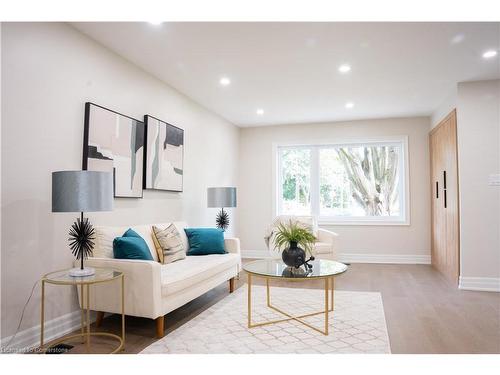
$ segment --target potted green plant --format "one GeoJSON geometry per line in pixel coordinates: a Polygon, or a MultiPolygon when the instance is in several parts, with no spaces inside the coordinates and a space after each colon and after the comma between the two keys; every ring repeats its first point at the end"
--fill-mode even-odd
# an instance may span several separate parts
{"type": "Polygon", "coordinates": [[[316,238],[311,231],[296,221],[290,220],[287,224],[281,223],[277,226],[273,242],[275,249],[282,252],[282,261],[288,266],[298,268],[306,262],[306,254],[308,254],[314,259],[312,252],[316,238]]]}

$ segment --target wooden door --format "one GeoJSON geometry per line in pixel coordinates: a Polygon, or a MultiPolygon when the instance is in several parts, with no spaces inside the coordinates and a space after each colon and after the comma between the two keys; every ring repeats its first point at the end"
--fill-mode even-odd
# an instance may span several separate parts
{"type": "Polygon", "coordinates": [[[431,208],[432,212],[431,241],[431,253],[432,265],[454,283],[458,283],[459,271],[459,229],[458,182],[457,142],[456,119],[455,109],[433,129],[430,134],[431,180],[432,203],[431,208]]]}

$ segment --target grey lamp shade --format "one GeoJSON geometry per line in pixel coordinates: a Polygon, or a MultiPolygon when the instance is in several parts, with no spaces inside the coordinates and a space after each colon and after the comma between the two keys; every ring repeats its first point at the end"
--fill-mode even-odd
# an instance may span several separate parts
{"type": "Polygon", "coordinates": [[[113,177],[111,172],[91,171],[60,171],[52,173],[52,212],[82,212],[111,211],[113,208],[113,177]]]}
{"type": "Polygon", "coordinates": [[[207,189],[207,203],[209,208],[212,207],[224,208],[227,207],[236,207],[237,203],[236,194],[236,187],[211,187],[207,189]]]}

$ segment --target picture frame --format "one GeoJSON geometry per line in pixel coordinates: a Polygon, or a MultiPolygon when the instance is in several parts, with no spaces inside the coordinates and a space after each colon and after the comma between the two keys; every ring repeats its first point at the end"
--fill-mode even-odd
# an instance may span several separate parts
{"type": "Polygon", "coordinates": [[[82,170],[113,171],[113,184],[114,198],[143,198],[144,163],[144,146],[145,128],[144,123],[131,117],[91,102],[85,102],[83,153],[82,170]]]}
{"type": "Polygon", "coordinates": [[[160,190],[174,192],[183,192],[184,160],[184,130],[167,122],[150,115],[144,115],[144,122],[145,132],[144,141],[144,172],[143,189],[160,190]]]}

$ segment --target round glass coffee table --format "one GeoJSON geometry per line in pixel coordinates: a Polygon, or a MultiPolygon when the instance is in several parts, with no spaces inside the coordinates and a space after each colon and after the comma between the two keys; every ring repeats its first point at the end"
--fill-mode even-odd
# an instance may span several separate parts
{"type": "Polygon", "coordinates": [[[297,270],[287,266],[283,261],[279,260],[264,259],[250,262],[244,265],[243,268],[247,273],[248,287],[248,328],[252,328],[292,320],[296,321],[304,325],[325,335],[329,334],[329,312],[333,311],[334,307],[334,278],[344,272],[349,268],[344,264],[336,261],[319,259],[309,262],[313,266],[308,272],[302,267],[297,270]],[[306,282],[313,280],[324,280],[324,310],[303,315],[295,316],[278,308],[271,304],[270,283],[271,279],[277,279],[289,281],[306,282]],[[257,323],[252,323],[252,281],[253,277],[258,277],[266,280],[266,291],[267,307],[285,316],[285,318],[257,323]],[[320,314],[324,314],[324,329],[317,328],[301,319],[303,318],[320,314]]]}

